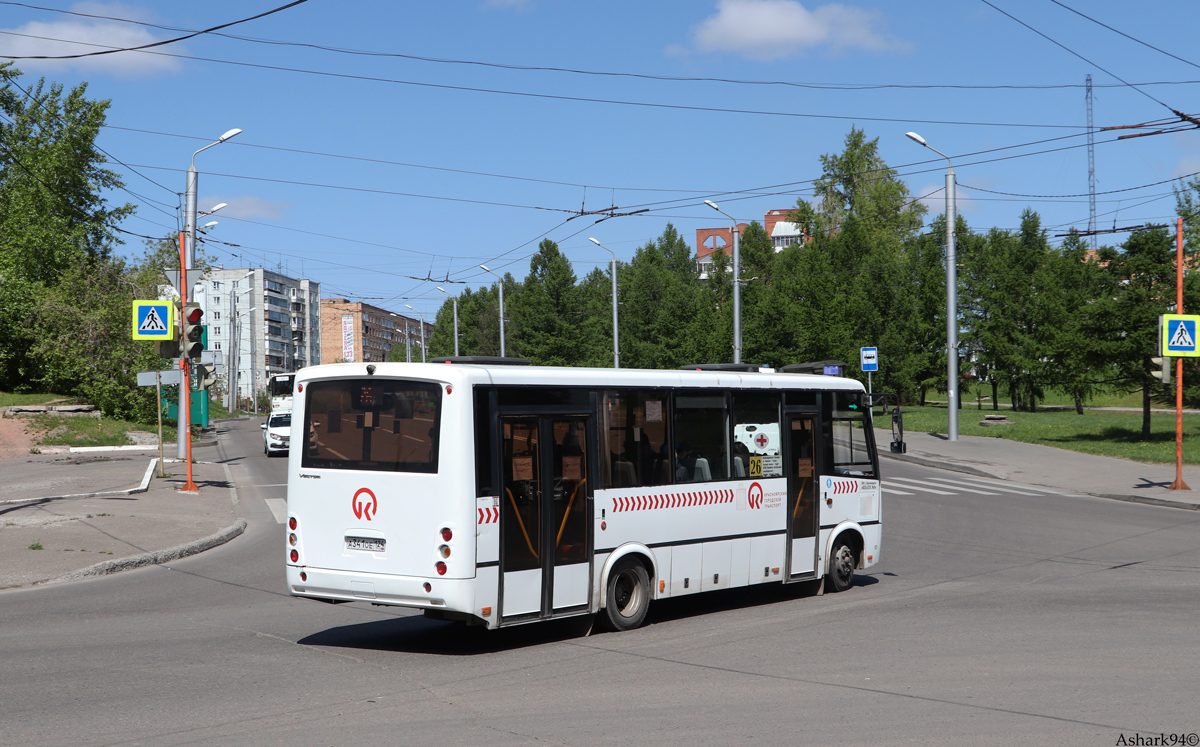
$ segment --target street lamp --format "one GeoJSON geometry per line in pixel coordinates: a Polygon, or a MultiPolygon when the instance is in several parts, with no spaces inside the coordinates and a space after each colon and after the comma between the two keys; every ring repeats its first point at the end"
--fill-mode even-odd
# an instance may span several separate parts
{"type": "Polygon", "coordinates": [[[711,200],[704,200],[705,204],[730,219],[733,224],[732,231],[732,270],[733,282],[732,286],[733,310],[733,351],[734,363],[741,363],[742,342],[741,337],[741,305],[740,282],[740,238],[736,220],[723,211],[711,200]]]}
{"type": "MultiPolygon", "coordinates": [[[[425,343],[425,334],[423,316],[423,312],[416,312],[419,314],[421,330],[422,363],[426,362],[425,343]]],[[[415,311],[411,305],[405,304],[405,307],[411,311],[415,311]]]]}
{"type": "Polygon", "coordinates": [[[612,291],[612,301],[613,345],[614,368],[619,370],[619,338],[618,315],[618,294],[617,271],[617,263],[614,253],[594,238],[589,237],[589,241],[606,250],[612,255],[611,269],[612,291]]]}
{"type": "Polygon", "coordinates": [[[949,162],[949,168],[945,178],[946,262],[947,353],[948,401],[949,412],[948,437],[950,441],[958,441],[958,404],[959,400],[958,379],[957,305],[955,229],[956,217],[956,180],[951,159],[945,154],[929,145],[924,138],[914,132],[907,132],[905,136],[939,154],[949,162]]]}
{"type": "Polygon", "coordinates": [[[457,298],[446,291],[442,287],[438,286],[437,289],[450,297],[453,303],[454,331],[454,352],[455,358],[459,356],[458,320],[457,298]]]}
{"type": "MultiPolygon", "coordinates": [[[[238,127],[226,132],[216,141],[200,149],[193,153],[187,174],[185,209],[185,220],[186,242],[185,257],[186,269],[193,269],[195,257],[195,229],[197,213],[196,205],[198,178],[194,163],[196,155],[205,150],[228,140],[242,132],[238,127]]],[[[225,204],[221,205],[208,212],[214,212],[225,204]]]]}
{"type": "Polygon", "coordinates": [[[500,336],[500,356],[505,358],[505,338],[504,315],[504,306],[503,283],[502,278],[484,265],[480,264],[479,267],[497,278],[497,283],[499,290],[499,314],[500,336]]]}

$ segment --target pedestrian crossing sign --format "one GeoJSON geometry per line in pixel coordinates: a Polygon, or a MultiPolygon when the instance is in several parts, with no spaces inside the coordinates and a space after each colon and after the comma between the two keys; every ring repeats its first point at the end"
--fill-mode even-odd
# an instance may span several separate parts
{"type": "Polygon", "coordinates": [[[177,321],[174,312],[174,304],[170,301],[152,301],[134,300],[132,308],[132,337],[136,340],[171,340],[178,339],[177,321]]]}
{"type": "Polygon", "coordinates": [[[1197,344],[1197,328],[1200,316],[1196,315],[1163,315],[1160,319],[1161,338],[1160,343],[1160,352],[1162,356],[1179,357],[1200,357],[1200,351],[1197,344]]]}

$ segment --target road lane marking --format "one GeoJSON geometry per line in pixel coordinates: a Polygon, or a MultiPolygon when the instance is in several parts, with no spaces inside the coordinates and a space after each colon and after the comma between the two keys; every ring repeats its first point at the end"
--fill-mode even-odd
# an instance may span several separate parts
{"type": "Polygon", "coordinates": [[[265,502],[272,513],[277,522],[281,524],[285,523],[287,519],[287,504],[285,499],[271,498],[273,499],[265,499],[265,502]]]}

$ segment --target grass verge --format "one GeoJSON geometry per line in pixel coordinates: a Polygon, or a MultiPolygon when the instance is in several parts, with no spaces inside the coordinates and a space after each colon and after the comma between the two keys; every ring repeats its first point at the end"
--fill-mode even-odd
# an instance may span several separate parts
{"type": "Polygon", "coordinates": [[[73,401],[62,395],[53,394],[19,393],[0,392],[0,407],[31,405],[43,405],[58,400],[64,400],[73,401]]]}
{"type": "MultiPolygon", "coordinates": [[[[1141,437],[1142,414],[1138,412],[1119,412],[1088,410],[1082,416],[1070,411],[1054,411],[1030,413],[1001,410],[997,413],[988,408],[977,410],[973,407],[965,407],[959,411],[959,434],[967,436],[998,438],[1056,447],[1091,454],[1127,458],[1143,462],[1174,463],[1176,458],[1175,433],[1176,423],[1174,414],[1151,414],[1151,439],[1143,441],[1141,437]],[[1015,424],[985,427],[978,424],[989,414],[1002,414],[1015,424]]],[[[902,407],[905,433],[922,432],[946,433],[948,429],[948,412],[945,407],[927,407],[902,407]]],[[[1190,464],[1200,464],[1200,415],[1183,415],[1183,462],[1190,464]]],[[[876,425],[885,429],[889,427],[890,419],[876,413],[876,425]]]]}
{"type": "MultiPolygon", "coordinates": [[[[29,419],[32,428],[42,435],[38,442],[42,445],[55,445],[81,447],[90,446],[115,446],[132,444],[126,433],[132,430],[156,432],[158,426],[130,422],[111,418],[71,417],[48,415],[39,415],[29,419]]],[[[176,435],[175,428],[164,425],[163,432],[164,442],[174,442],[176,435]]]]}

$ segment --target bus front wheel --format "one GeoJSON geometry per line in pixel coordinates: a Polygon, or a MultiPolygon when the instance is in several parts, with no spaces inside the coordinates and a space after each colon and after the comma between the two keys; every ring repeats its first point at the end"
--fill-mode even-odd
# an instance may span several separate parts
{"type": "Polygon", "coordinates": [[[846,591],[852,584],[856,559],[854,551],[844,539],[839,538],[834,545],[830,559],[830,570],[828,575],[829,581],[833,591],[837,592],[846,591]]]}
{"type": "Polygon", "coordinates": [[[643,565],[634,558],[619,560],[609,576],[607,585],[606,606],[606,622],[615,631],[631,630],[641,625],[647,613],[650,600],[650,587],[648,575],[643,565]]]}

